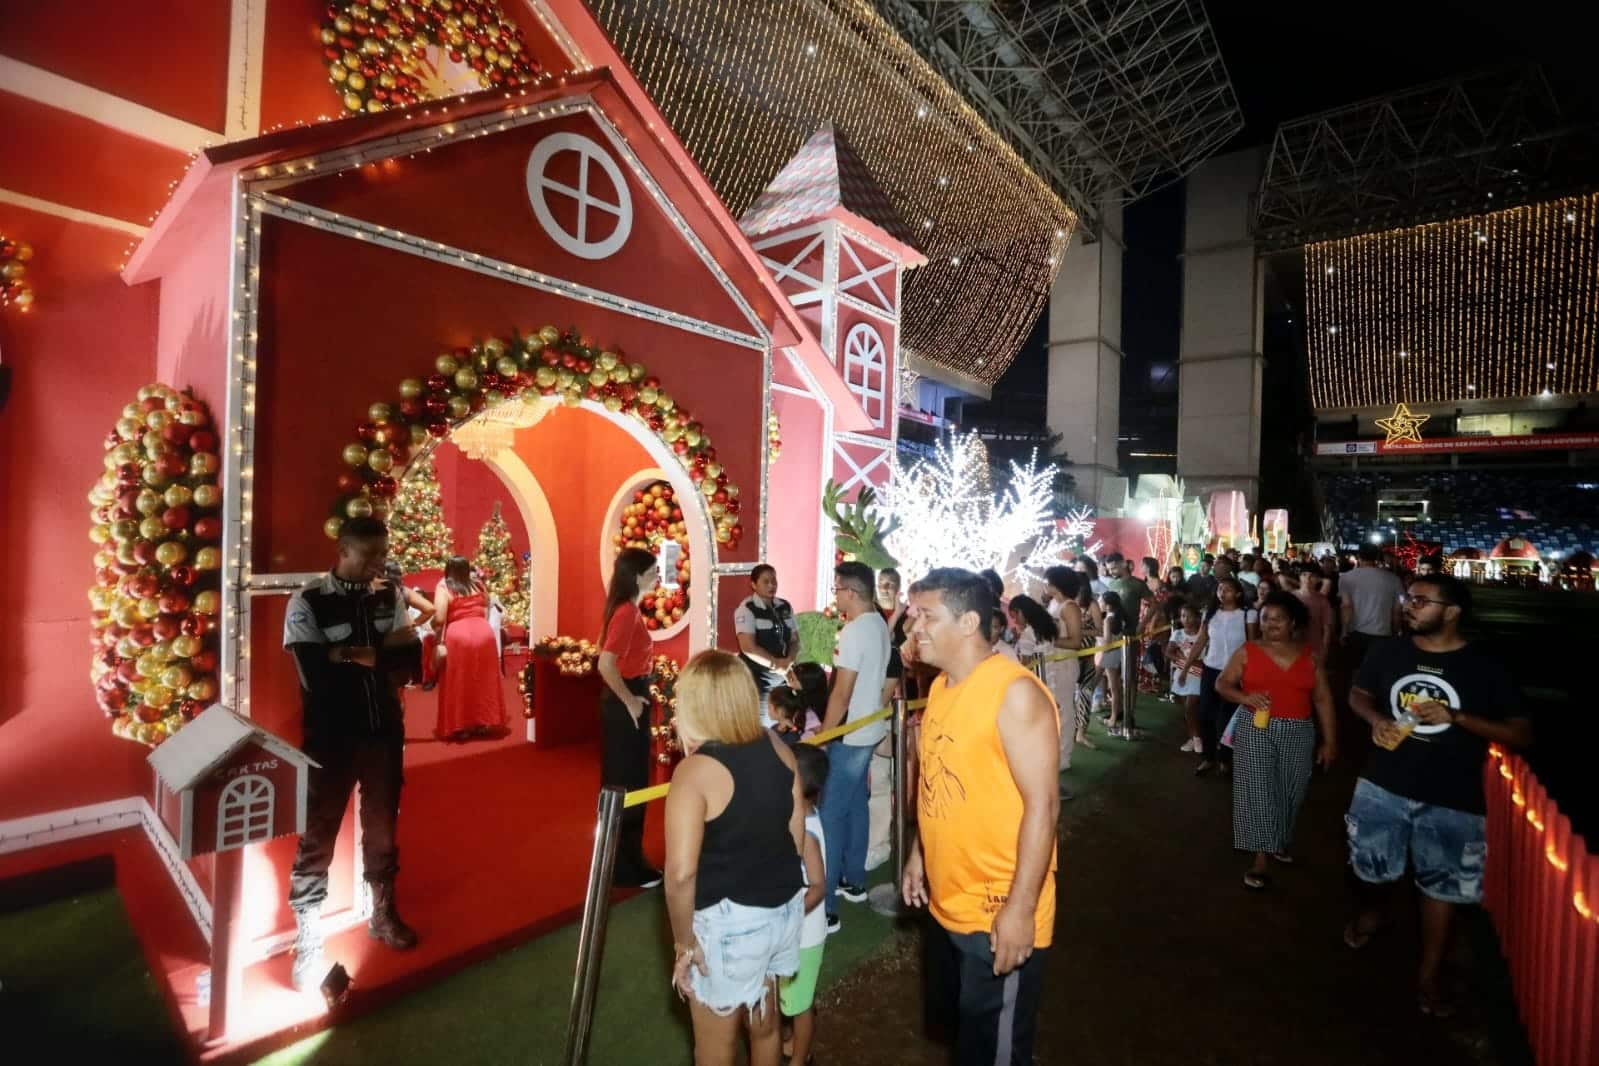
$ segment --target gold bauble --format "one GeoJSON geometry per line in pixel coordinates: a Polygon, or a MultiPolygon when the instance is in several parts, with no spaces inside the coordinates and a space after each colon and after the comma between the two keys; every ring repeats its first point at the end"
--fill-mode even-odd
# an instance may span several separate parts
{"type": "Polygon", "coordinates": [[[137,611],[140,618],[146,621],[153,620],[161,614],[159,602],[155,597],[149,597],[137,601],[137,611]]]}
{"type": "Polygon", "coordinates": [[[620,384],[626,383],[631,379],[627,367],[618,365],[609,371],[608,379],[613,383],[620,384]]]}
{"type": "Polygon", "coordinates": [[[568,407],[579,407],[583,401],[583,393],[578,389],[573,388],[562,391],[561,395],[563,404],[568,407]]]}
{"type": "Polygon", "coordinates": [[[554,387],[557,379],[556,372],[553,368],[546,366],[540,366],[535,372],[535,381],[539,387],[544,388],[554,387]]]}
{"type": "Polygon", "coordinates": [[[484,351],[491,359],[496,360],[507,351],[507,346],[505,342],[498,337],[490,337],[483,342],[482,347],[484,351]]]}
{"type": "Polygon", "coordinates": [[[666,392],[659,392],[657,397],[656,404],[657,409],[664,413],[671,413],[675,408],[675,402],[666,392]]]}
{"type": "Polygon", "coordinates": [[[618,358],[616,354],[612,352],[606,351],[600,354],[595,361],[595,365],[608,374],[618,364],[618,358]]]}
{"type": "Polygon", "coordinates": [[[187,659],[200,652],[203,645],[199,637],[185,634],[177,637],[172,641],[172,648],[174,655],[187,659]]]}
{"type": "Polygon", "coordinates": [[[109,453],[115,459],[115,465],[137,462],[141,458],[140,447],[135,443],[131,441],[120,444],[109,453]]]}
{"type": "Polygon", "coordinates": [[[111,609],[110,614],[119,626],[126,628],[131,628],[139,624],[142,619],[138,609],[138,600],[121,599],[117,601],[111,609]]]}
{"type": "Polygon", "coordinates": [[[409,440],[410,446],[413,450],[418,449],[427,443],[430,438],[424,425],[420,423],[412,423],[409,428],[409,440]]]}
{"type": "Polygon", "coordinates": [[[202,677],[192,682],[186,689],[186,694],[190,699],[203,702],[213,699],[216,694],[216,683],[209,678],[202,677]]]}
{"type": "Polygon", "coordinates": [[[725,488],[729,499],[736,499],[739,497],[740,493],[739,487],[735,484],[729,483],[725,488]]]}
{"type": "Polygon", "coordinates": [[[168,487],[162,497],[164,504],[168,507],[176,507],[185,506],[192,502],[195,492],[182,484],[175,484],[168,487]]]}
{"type": "Polygon", "coordinates": [[[145,418],[145,424],[148,429],[159,433],[173,422],[171,413],[164,408],[149,412],[145,418]]]}
{"type": "Polygon", "coordinates": [[[156,680],[165,669],[166,663],[160,656],[152,651],[145,651],[135,658],[135,666],[139,673],[145,678],[152,681],[156,680]]]}
{"type": "Polygon", "coordinates": [[[604,405],[608,411],[615,413],[620,411],[623,403],[622,399],[618,396],[612,395],[604,398],[604,405]]]}
{"type": "Polygon", "coordinates": [[[156,559],[161,565],[171,567],[183,562],[187,557],[188,553],[184,545],[176,541],[165,541],[156,548],[156,559]]]}
{"type": "Polygon", "coordinates": [[[391,470],[394,464],[394,455],[385,448],[374,448],[368,455],[367,464],[370,469],[380,474],[384,474],[391,470]]]}
{"type": "Polygon", "coordinates": [[[639,391],[638,398],[645,405],[650,406],[654,406],[657,402],[659,395],[658,390],[652,387],[646,386],[639,391]]]}
{"type": "Polygon", "coordinates": [[[390,513],[390,502],[385,499],[378,498],[372,500],[372,516],[383,521],[387,521],[390,513]]]}
{"type": "Polygon", "coordinates": [[[366,101],[365,110],[369,113],[378,113],[386,109],[383,102],[375,98],[371,98],[366,101]]]}
{"type": "Polygon", "coordinates": [[[575,372],[568,368],[564,367],[560,367],[555,369],[557,387],[563,389],[570,388],[577,379],[575,372]]]}
{"type": "Polygon", "coordinates": [[[714,517],[719,519],[726,514],[726,509],[725,504],[718,502],[712,502],[709,509],[714,517]]]}
{"type": "Polygon", "coordinates": [[[478,388],[479,382],[477,373],[470,368],[462,367],[456,371],[453,378],[455,386],[462,391],[473,391],[478,388]]]}
{"type": "Polygon", "coordinates": [[[219,486],[204,484],[196,487],[193,491],[193,504],[203,509],[209,509],[220,505],[222,498],[222,492],[219,486]]]}
{"type": "Polygon", "coordinates": [[[219,605],[219,596],[214,590],[206,590],[197,594],[192,601],[192,608],[195,613],[205,615],[211,615],[217,612],[219,605]]]}
{"type": "Polygon", "coordinates": [[[349,74],[347,80],[347,84],[353,91],[360,91],[366,88],[367,82],[364,75],[357,71],[349,74]]]}
{"type": "Polygon", "coordinates": [[[669,443],[675,443],[679,438],[683,436],[683,428],[674,424],[669,424],[662,429],[661,434],[663,439],[669,443]]]}
{"type": "Polygon", "coordinates": [[[354,496],[345,503],[345,512],[347,517],[353,519],[370,517],[373,512],[372,502],[367,496],[354,496]]]}
{"type": "Polygon", "coordinates": [[[330,539],[338,539],[343,522],[342,518],[336,517],[330,517],[325,521],[323,529],[326,536],[330,539]]]}
{"type": "Polygon", "coordinates": [[[717,483],[709,479],[705,479],[700,483],[699,487],[702,494],[708,498],[712,497],[718,489],[717,483]]]}
{"type": "Polygon", "coordinates": [[[111,532],[109,524],[101,524],[92,525],[89,532],[90,541],[96,544],[104,544],[111,539],[111,532]]]}
{"type": "Polygon", "coordinates": [[[111,531],[114,538],[119,541],[129,541],[137,535],[139,530],[139,525],[137,521],[132,519],[119,519],[111,524],[111,531]]]}
{"type": "Polygon", "coordinates": [[[346,92],[343,97],[343,103],[347,110],[352,111],[358,111],[362,110],[362,101],[360,96],[353,92],[346,92]]]}
{"type": "Polygon", "coordinates": [[[641,380],[647,376],[647,368],[641,363],[636,362],[629,365],[629,371],[631,380],[636,382],[641,380]]]}
{"type": "Polygon", "coordinates": [[[149,489],[144,489],[138,493],[135,502],[135,508],[141,515],[150,516],[155,514],[163,508],[163,496],[149,489]]]}
{"type": "Polygon", "coordinates": [[[122,408],[121,417],[134,420],[142,423],[144,412],[138,403],[131,403],[122,408]]]}
{"type": "Polygon", "coordinates": [[[383,423],[389,421],[393,416],[393,410],[389,404],[379,402],[371,405],[368,411],[368,420],[374,423],[383,423]]]}
{"type": "Polygon", "coordinates": [[[163,709],[170,705],[175,697],[173,690],[167,686],[158,684],[149,686],[144,694],[144,702],[149,705],[158,709],[163,709]]]}
{"type": "Polygon", "coordinates": [[[596,368],[589,373],[586,379],[591,386],[595,388],[600,388],[608,382],[609,376],[607,372],[596,368]]]}
{"type": "Polygon", "coordinates": [[[510,356],[500,355],[495,361],[495,371],[503,377],[511,377],[516,375],[520,368],[516,360],[510,356]]]}
{"type": "Polygon", "coordinates": [[[718,462],[712,461],[706,464],[705,472],[706,477],[713,480],[718,477],[723,473],[723,466],[718,462]]]}
{"type": "Polygon", "coordinates": [[[451,396],[447,402],[447,412],[450,419],[456,421],[466,418],[471,412],[471,403],[463,397],[457,396],[451,396]]]}
{"type": "Polygon", "coordinates": [[[691,447],[699,447],[705,438],[699,430],[693,429],[688,429],[685,434],[685,437],[691,447]]]}
{"type": "Polygon", "coordinates": [[[152,515],[145,518],[138,524],[138,533],[147,540],[155,540],[160,538],[165,534],[166,529],[160,518],[152,515]]]}
{"type": "Polygon", "coordinates": [[[455,356],[449,353],[444,353],[435,358],[435,369],[438,374],[448,377],[455,374],[460,367],[460,363],[455,356]]]}
{"type": "Polygon", "coordinates": [[[731,534],[730,529],[718,527],[716,534],[716,539],[719,544],[728,544],[731,540],[731,534]]]}
{"type": "Polygon", "coordinates": [[[124,441],[133,440],[140,436],[143,430],[143,425],[139,420],[130,418],[121,418],[116,425],[116,431],[119,438],[124,441]]]}
{"type": "Polygon", "coordinates": [[[504,404],[508,398],[506,394],[498,390],[488,390],[484,395],[484,402],[486,407],[497,407],[504,404]]]}
{"type": "Polygon", "coordinates": [[[367,462],[368,456],[368,451],[366,447],[358,443],[352,443],[345,446],[342,453],[342,459],[345,464],[351,467],[359,467],[367,462]]]}
{"type": "Polygon", "coordinates": [[[539,329],[538,336],[546,345],[555,343],[560,337],[560,331],[552,325],[545,325],[539,329]]]}
{"type": "Polygon", "coordinates": [[[399,383],[398,392],[402,399],[417,399],[423,394],[424,385],[420,380],[415,378],[406,378],[399,383]]]}
{"type": "Polygon", "coordinates": [[[220,458],[216,453],[198,452],[191,456],[189,467],[189,476],[197,478],[214,476],[220,468],[220,458]]]}
{"type": "Polygon", "coordinates": [[[189,668],[179,665],[171,665],[160,672],[160,682],[169,688],[178,689],[184,688],[190,684],[193,679],[193,675],[189,668]]]}

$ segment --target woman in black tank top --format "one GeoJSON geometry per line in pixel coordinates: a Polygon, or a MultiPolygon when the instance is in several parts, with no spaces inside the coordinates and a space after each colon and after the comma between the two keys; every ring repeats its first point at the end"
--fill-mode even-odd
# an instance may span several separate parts
{"type": "Polygon", "coordinates": [[[708,650],[691,659],[677,680],[677,729],[688,756],[676,769],[666,805],[666,900],[675,943],[672,982],[690,1004],[696,1045],[732,1059],[741,1028],[749,1032],[751,1066],[777,1066],[780,1056],[775,979],[797,971],[799,931],[803,915],[803,799],[792,753],[759,723],[758,698],[750,673],[736,655],[708,650]]]}

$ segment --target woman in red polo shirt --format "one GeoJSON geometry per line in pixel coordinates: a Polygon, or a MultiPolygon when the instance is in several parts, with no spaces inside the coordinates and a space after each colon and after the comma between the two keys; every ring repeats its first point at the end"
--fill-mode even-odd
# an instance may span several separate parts
{"type": "MultiPolygon", "coordinates": [[[[652,638],[637,603],[658,584],[657,560],[649,551],[629,547],[618,554],[608,588],[598,669],[605,686],[601,701],[603,735],[602,784],[634,790],[648,786],[650,749],[649,690],[653,648],[652,638]]],[[[642,847],[646,804],[623,810],[613,882],[619,886],[648,888],[659,884],[663,875],[646,861],[642,847]]]]}

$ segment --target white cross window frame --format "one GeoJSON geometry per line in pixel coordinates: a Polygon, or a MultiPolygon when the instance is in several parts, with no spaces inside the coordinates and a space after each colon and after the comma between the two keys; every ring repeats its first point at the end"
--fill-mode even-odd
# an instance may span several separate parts
{"type": "Polygon", "coordinates": [[[261,775],[249,774],[233,779],[223,790],[218,801],[216,836],[216,850],[224,851],[267,840],[272,838],[275,809],[275,787],[269,779],[261,775]]]}
{"type": "Polygon", "coordinates": [[[857,397],[874,426],[881,428],[884,424],[886,407],[887,377],[886,347],[879,332],[868,323],[861,322],[851,327],[846,337],[844,345],[843,375],[847,386],[857,397]]]}
{"type": "Polygon", "coordinates": [[[529,157],[526,173],[527,192],[537,220],[551,239],[564,250],[577,257],[590,260],[606,259],[620,250],[630,235],[634,217],[631,192],[620,166],[599,143],[588,137],[572,132],[552,133],[537,143],[529,157]],[[573,186],[548,176],[549,161],[566,151],[578,152],[580,158],[577,185],[573,186]],[[577,201],[577,233],[568,232],[555,218],[547,198],[551,192],[577,201]],[[587,238],[590,209],[616,216],[616,227],[602,240],[592,241],[587,238]],[[595,164],[606,175],[615,191],[616,203],[596,195],[590,181],[595,164]]]}

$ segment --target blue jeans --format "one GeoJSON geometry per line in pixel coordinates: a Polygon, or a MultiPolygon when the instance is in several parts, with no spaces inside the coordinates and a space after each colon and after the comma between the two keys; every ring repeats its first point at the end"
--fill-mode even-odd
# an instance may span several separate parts
{"type": "Polygon", "coordinates": [[[1411,866],[1418,889],[1431,899],[1453,904],[1475,904],[1482,898],[1486,846],[1485,816],[1408,799],[1361,778],[1357,784],[1346,819],[1350,863],[1359,880],[1377,885],[1399,880],[1411,866]]]}
{"type": "Polygon", "coordinates": [[[825,855],[827,888],[824,904],[829,916],[837,914],[837,889],[841,880],[860,886],[865,883],[865,860],[868,842],[869,820],[866,780],[874,745],[851,746],[840,740],[828,745],[829,772],[819,812],[826,843],[825,855]]]}

